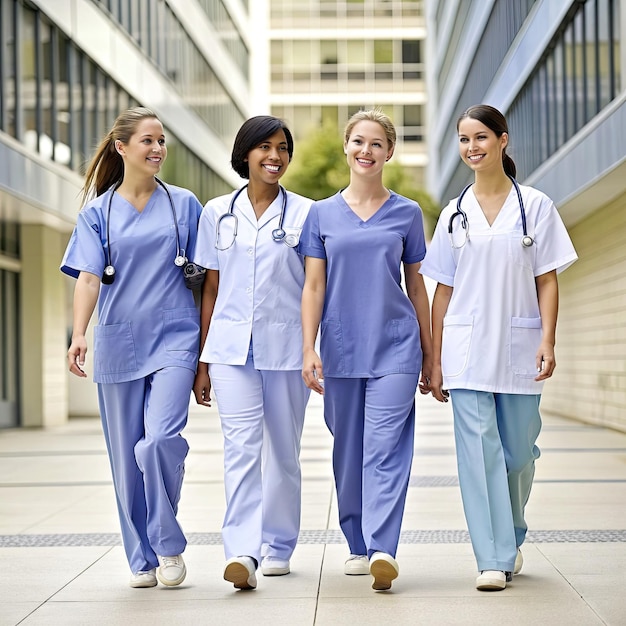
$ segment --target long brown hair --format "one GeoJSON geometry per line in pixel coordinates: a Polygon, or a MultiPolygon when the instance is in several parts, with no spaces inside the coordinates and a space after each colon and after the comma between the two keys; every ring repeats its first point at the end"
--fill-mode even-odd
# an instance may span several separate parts
{"type": "MultiPolygon", "coordinates": [[[[457,133],[461,121],[466,118],[475,119],[494,132],[498,138],[504,133],[509,134],[507,122],[503,114],[497,109],[491,106],[484,104],[471,106],[457,119],[457,133]]],[[[512,158],[506,154],[506,146],[503,150],[502,158],[504,170],[506,174],[515,178],[516,174],[516,166],[512,158]]]]}
{"type": "Polygon", "coordinates": [[[122,157],[115,148],[115,142],[119,141],[126,145],[142,120],[153,118],[158,120],[158,116],[148,108],[142,107],[136,107],[127,110],[118,115],[111,129],[103,139],[97,149],[95,154],[90,163],[86,172],[84,185],[82,189],[83,203],[87,201],[92,195],[99,196],[116,183],[120,182],[124,175],[124,165],[122,157]]]}

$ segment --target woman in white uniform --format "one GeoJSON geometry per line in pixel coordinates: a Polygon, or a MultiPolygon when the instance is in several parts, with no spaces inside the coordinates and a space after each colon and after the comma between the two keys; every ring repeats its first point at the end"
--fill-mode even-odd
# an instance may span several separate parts
{"type": "Polygon", "coordinates": [[[140,106],[121,113],[99,147],[87,171],[84,189],[85,198],[95,195],[81,210],[60,269],[77,280],[74,296],[73,334],[68,353],[69,371],[83,378],[86,349],[85,333],[97,302],[99,323],[94,329],[94,380],[98,385],[100,413],[111,465],[125,551],[132,571],[130,587],[154,587],[158,580],[169,587],[181,584],[187,574],[182,554],[187,543],[176,517],[188,446],[181,433],[186,423],[198,352],[200,326],[192,292],[185,284],[186,271],[191,268],[184,256],[193,254],[201,205],[190,191],[162,183],[156,177],[167,155],[163,126],[153,112],[140,106]]]}
{"type": "Polygon", "coordinates": [[[224,439],[224,475],[227,506],[222,531],[226,560],[223,577],[239,589],[255,589],[258,564],[266,577],[290,574],[290,559],[297,542],[300,525],[301,499],[300,441],[309,393],[299,374],[302,366],[300,302],[304,279],[303,260],[296,250],[302,227],[312,201],[287,191],[278,184],[290,162],[293,151],[293,137],[283,121],[271,116],[257,116],[245,121],[235,139],[231,162],[233,169],[248,182],[242,189],[207,202],[201,216],[195,262],[208,270],[202,296],[201,321],[203,346],[193,391],[199,404],[210,406],[210,389],[214,388],[224,439]]]}
{"type": "Polygon", "coordinates": [[[520,547],[526,536],[525,506],[529,496],[539,451],[535,443],[541,427],[539,404],[543,382],[554,374],[555,362],[554,350],[558,303],[557,275],[578,258],[553,201],[536,189],[516,184],[514,161],[505,153],[509,137],[505,117],[491,106],[477,104],[463,113],[457,123],[460,157],[476,175],[472,184],[443,210],[420,272],[438,282],[432,306],[434,364],[430,387],[437,401],[447,401],[448,389],[452,400],[459,478],[465,514],[480,575],[475,582],[478,590],[501,590],[521,569],[523,561],[520,547]]]}

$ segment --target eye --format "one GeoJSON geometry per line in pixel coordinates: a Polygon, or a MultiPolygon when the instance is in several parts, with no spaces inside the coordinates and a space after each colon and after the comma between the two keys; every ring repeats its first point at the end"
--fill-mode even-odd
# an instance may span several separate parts
{"type": "Polygon", "coordinates": [[[353,142],[354,143],[358,145],[360,145],[362,143],[360,139],[354,139],[353,142]]]}
{"type": "Polygon", "coordinates": [[[166,142],[166,140],[164,138],[160,138],[158,141],[159,145],[164,146],[166,142]]]}
{"type": "Polygon", "coordinates": [[[287,152],[287,146],[280,146],[280,151],[285,152],[287,152]]]}
{"type": "Polygon", "coordinates": [[[269,149],[269,145],[267,144],[261,144],[257,147],[260,148],[258,149],[265,150],[269,149]]]}
{"type": "Polygon", "coordinates": [[[465,137],[460,137],[462,138],[459,138],[460,143],[467,143],[468,141],[469,140],[465,137]]]}
{"type": "Polygon", "coordinates": [[[375,141],[372,145],[375,147],[379,148],[383,146],[380,143],[376,142],[375,141]]]}

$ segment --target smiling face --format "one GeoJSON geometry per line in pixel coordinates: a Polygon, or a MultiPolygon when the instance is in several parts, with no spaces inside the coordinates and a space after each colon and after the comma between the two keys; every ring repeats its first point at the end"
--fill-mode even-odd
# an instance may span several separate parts
{"type": "Polygon", "coordinates": [[[503,152],[508,142],[508,133],[503,133],[498,137],[495,132],[476,119],[465,117],[458,124],[459,152],[462,159],[473,171],[485,171],[494,168],[503,168],[503,152]]]}
{"type": "Polygon", "coordinates": [[[130,137],[128,143],[124,143],[118,140],[114,143],[116,149],[123,159],[126,172],[142,172],[152,176],[157,174],[166,158],[167,152],[163,127],[160,121],[155,118],[145,118],[138,122],[135,132],[130,137]]]}
{"type": "Polygon", "coordinates": [[[347,140],[344,145],[344,150],[351,172],[358,175],[369,176],[379,175],[385,163],[393,153],[393,146],[389,145],[384,129],[379,123],[368,120],[363,120],[354,125],[347,140]]]}
{"type": "Polygon", "coordinates": [[[267,184],[276,184],[288,167],[290,159],[288,149],[288,144],[285,132],[281,129],[257,145],[256,147],[249,151],[246,160],[249,171],[249,180],[252,182],[261,182],[267,184]]]}

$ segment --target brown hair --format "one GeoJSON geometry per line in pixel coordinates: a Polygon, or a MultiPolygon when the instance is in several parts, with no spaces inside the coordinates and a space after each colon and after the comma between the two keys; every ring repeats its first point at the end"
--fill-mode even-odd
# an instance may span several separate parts
{"type": "Polygon", "coordinates": [[[95,192],[95,196],[101,195],[114,184],[122,180],[124,173],[124,166],[122,158],[115,148],[115,142],[119,141],[126,145],[142,120],[153,118],[158,120],[158,116],[152,111],[144,107],[136,107],[127,110],[118,115],[111,129],[103,139],[97,149],[87,169],[84,185],[82,189],[83,203],[95,192]]]}
{"type": "MultiPolygon", "coordinates": [[[[474,119],[480,122],[495,133],[498,138],[504,133],[509,134],[507,122],[503,114],[497,109],[491,106],[484,104],[470,106],[457,120],[457,131],[458,133],[460,123],[463,119],[468,118],[474,119]]],[[[506,154],[506,146],[503,150],[502,157],[504,170],[507,175],[514,177],[516,176],[516,166],[512,158],[506,154]]]]}
{"type": "Polygon", "coordinates": [[[395,146],[397,139],[396,130],[390,118],[379,108],[368,110],[361,110],[351,116],[344,130],[344,143],[348,142],[351,133],[354,127],[358,122],[365,121],[370,121],[378,123],[383,129],[390,149],[395,146]]]}

